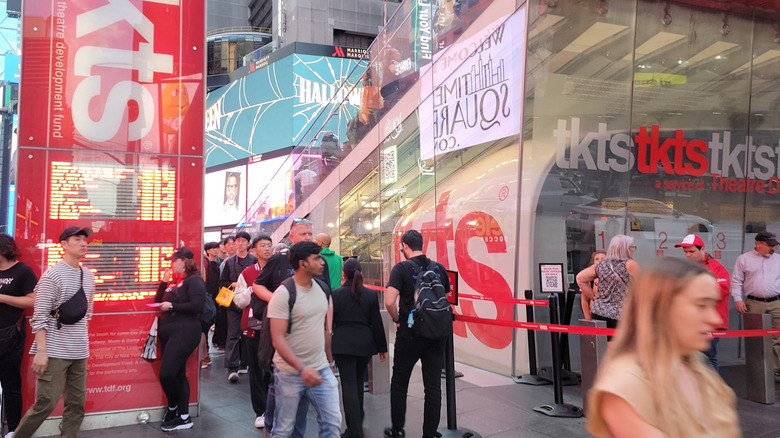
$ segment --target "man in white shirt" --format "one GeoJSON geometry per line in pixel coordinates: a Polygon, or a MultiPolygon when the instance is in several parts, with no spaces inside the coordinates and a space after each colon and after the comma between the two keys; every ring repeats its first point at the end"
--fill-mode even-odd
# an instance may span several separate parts
{"type": "Polygon", "coordinates": [[[290,246],[289,260],[296,273],[275,290],[268,306],[271,335],[276,352],[273,360],[275,368],[274,374],[276,393],[276,412],[271,438],[288,438],[293,431],[300,399],[305,395],[317,411],[320,434],[320,438],[339,438],[341,419],[339,404],[338,383],[330,367],[330,326],[332,315],[332,304],[326,291],[330,288],[316,277],[322,274],[325,264],[320,253],[320,247],[313,242],[305,241],[290,246]],[[294,305],[290,309],[290,285],[295,289],[294,305]]]}

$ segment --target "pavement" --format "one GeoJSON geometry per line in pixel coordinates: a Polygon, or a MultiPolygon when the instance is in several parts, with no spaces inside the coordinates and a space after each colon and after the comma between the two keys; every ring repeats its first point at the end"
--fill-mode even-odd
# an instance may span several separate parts
{"type": "MultiPolygon", "coordinates": [[[[591,436],[585,431],[585,418],[552,418],[532,411],[538,405],[554,403],[553,386],[533,386],[516,384],[509,378],[462,364],[456,363],[456,369],[465,375],[456,380],[457,427],[490,438],[559,437],[575,438],[591,436]]],[[[248,374],[242,374],[237,384],[228,383],[226,370],[222,368],[223,358],[212,348],[213,365],[200,373],[200,416],[193,419],[195,425],[192,429],[166,433],[161,431],[159,422],[80,432],[80,437],[153,438],[174,436],[197,438],[209,438],[217,436],[262,437],[263,431],[253,426],[255,417],[249,397],[248,374]]],[[[738,357],[738,347],[727,342],[721,342],[721,375],[738,395],[738,411],[744,436],[759,438],[780,437],[780,404],[765,405],[745,400],[745,362],[738,357]]],[[[364,430],[366,438],[382,438],[384,428],[390,425],[389,394],[376,394],[366,393],[365,398],[365,415],[364,430]]],[[[409,438],[421,436],[423,400],[421,374],[417,369],[413,374],[409,390],[406,431],[409,438]]],[[[582,394],[579,386],[563,386],[564,402],[582,407],[582,394]]],[[[456,436],[462,437],[463,433],[448,433],[446,407],[443,402],[440,432],[447,438],[456,436]]],[[[306,437],[317,437],[316,413],[310,408],[306,437]]],[[[776,384],[776,391],[780,396],[780,384],[776,384]]]]}

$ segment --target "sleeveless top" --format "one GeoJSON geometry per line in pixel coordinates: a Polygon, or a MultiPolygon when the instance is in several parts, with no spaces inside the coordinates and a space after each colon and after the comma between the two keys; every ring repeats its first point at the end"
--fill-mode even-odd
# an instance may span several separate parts
{"type": "MultiPolygon", "coordinates": [[[[601,398],[606,393],[614,394],[622,399],[645,421],[652,426],[668,434],[669,432],[656,409],[651,390],[653,383],[649,381],[639,364],[635,355],[627,353],[606,362],[600,372],[596,382],[587,395],[588,407],[586,429],[597,438],[609,438],[613,437],[604,419],[601,409],[601,398]]],[[[696,375],[702,399],[711,401],[698,418],[694,414],[689,415],[690,420],[683,424],[682,436],[673,436],[669,438],[736,438],[742,436],[736,409],[736,398],[734,393],[712,370],[704,369],[713,376],[696,375]]]]}
{"type": "Polygon", "coordinates": [[[626,266],[627,260],[604,259],[598,263],[595,267],[598,279],[598,293],[591,310],[592,313],[603,317],[618,320],[624,303],[629,276],[626,266]]]}

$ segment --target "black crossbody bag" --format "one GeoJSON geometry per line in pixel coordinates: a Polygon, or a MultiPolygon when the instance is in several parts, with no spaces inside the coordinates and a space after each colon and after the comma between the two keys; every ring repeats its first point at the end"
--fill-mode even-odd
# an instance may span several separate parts
{"type": "Polygon", "coordinates": [[[80,266],[80,286],[78,292],[50,313],[57,320],[57,329],[61,329],[62,324],[70,325],[78,323],[86,315],[88,306],[86,295],[83,288],[83,268],[80,266]]]}

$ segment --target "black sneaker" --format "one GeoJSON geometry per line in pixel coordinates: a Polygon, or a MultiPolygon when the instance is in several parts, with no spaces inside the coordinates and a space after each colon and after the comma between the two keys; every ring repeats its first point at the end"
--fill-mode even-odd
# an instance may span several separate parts
{"type": "Polygon", "coordinates": [[[177,414],[177,410],[175,409],[170,409],[166,408],[162,422],[164,424],[165,424],[171,421],[176,417],[178,416],[177,414]]]}
{"type": "Polygon", "coordinates": [[[163,422],[161,429],[167,432],[171,431],[187,429],[192,428],[193,424],[189,416],[185,421],[181,416],[177,415],[172,419],[167,422],[163,422]]]}
{"type": "Polygon", "coordinates": [[[405,438],[405,433],[404,429],[394,429],[389,427],[384,429],[384,436],[387,438],[405,438]]]}

